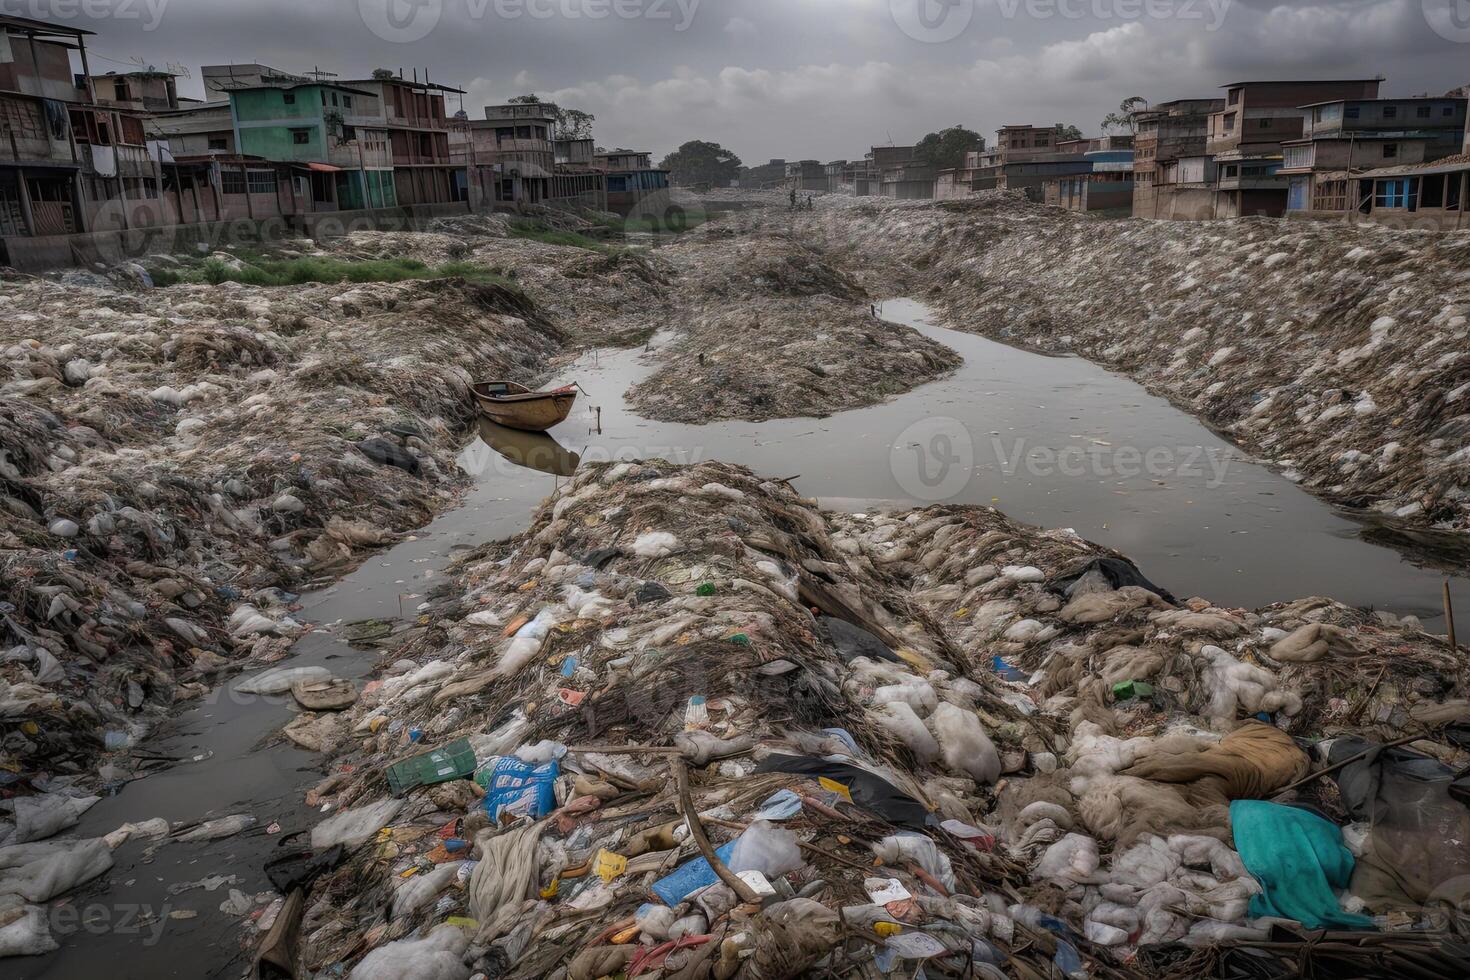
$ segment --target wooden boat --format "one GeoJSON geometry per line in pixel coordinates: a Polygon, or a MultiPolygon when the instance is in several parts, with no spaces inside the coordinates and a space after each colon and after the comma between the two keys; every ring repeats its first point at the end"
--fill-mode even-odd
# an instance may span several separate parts
{"type": "Polygon", "coordinates": [[[545,392],[537,392],[511,381],[492,381],[472,384],[472,389],[481,413],[500,425],[525,431],[542,432],[564,421],[570,412],[576,397],[576,385],[571,385],[545,392]]]}

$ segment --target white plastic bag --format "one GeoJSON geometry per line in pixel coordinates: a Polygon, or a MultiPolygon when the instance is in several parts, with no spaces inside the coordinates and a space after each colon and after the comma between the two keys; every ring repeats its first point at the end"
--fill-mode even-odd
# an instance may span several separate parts
{"type": "Polygon", "coordinates": [[[760,820],[754,822],[745,830],[737,841],[729,862],[730,871],[737,873],[750,870],[759,871],[770,880],[802,867],[804,863],[797,840],[794,834],[768,821],[760,820]]]}

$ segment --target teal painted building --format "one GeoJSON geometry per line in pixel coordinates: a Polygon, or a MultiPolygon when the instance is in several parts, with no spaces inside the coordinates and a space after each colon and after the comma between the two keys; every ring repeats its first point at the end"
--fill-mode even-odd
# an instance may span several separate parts
{"type": "Polygon", "coordinates": [[[379,99],[373,92],[329,83],[307,82],[295,84],[241,88],[228,92],[237,150],[240,154],[302,165],[293,170],[293,185],[302,209],[322,210],[391,207],[397,204],[390,145],[379,99]]]}

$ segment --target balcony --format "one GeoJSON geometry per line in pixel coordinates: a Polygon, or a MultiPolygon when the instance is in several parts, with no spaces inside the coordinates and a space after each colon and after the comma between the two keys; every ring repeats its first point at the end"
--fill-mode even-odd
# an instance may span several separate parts
{"type": "Polygon", "coordinates": [[[1231,177],[1221,176],[1218,181],[1218,189],[1223,190],[1286,190],[1288,186],[1288,177],[1281,175],[1247,174],[1239,176],[1231,177]]]}

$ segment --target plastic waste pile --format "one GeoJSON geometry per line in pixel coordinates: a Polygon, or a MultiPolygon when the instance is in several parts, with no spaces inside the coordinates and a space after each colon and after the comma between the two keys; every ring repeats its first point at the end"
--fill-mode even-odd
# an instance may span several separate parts
{"type": "Polygon", "coordinates": [[[950,326],[1049,350],[1076,353],[1119,370],[1218,426],[1316,493],[1410,526],[1470,530],[1470,286],[1464,278],[1462,238],[1344,224],[1255,218],[1208,222],[1106,220],[1026,202],[1020,195],[997,192],[961,202],[894,202],[829,195],[811,215],[784,215],[779,207],[739,213],[742,225],[788,229],[840,268],[864,270],[864,283],[881,295],[921,295],[944,311],[950,326]]]}
{"type": "Polygon", "coordinates": [[[881,322],[872,312],[873,299],[857,281],[797,241],[756,224],[734,231],[723,222],[700,228],[659,252],[676,269],[678,339],[661,350],[659,368],[629,392],[629,400],[643,416],[660,420],[697,423],[733,418],[757,420],[797,416],[821,416],[878,402],[946,374],[961,363],[958,354],[907,326],[881,322]]]}
{"type": "MultiPolygon", "coordinates": [[[[0,287],[5,316],[0,335],[0,579],[0,715],[6,726],[0,777],[8,792],[24,793],[45,775],[73,774],[140,737],[151,720],[180,700],[202,695],[207,678],[234,662],[278,655],[302,629],[291,615],[297,592],[349,569],[368,550],[391,542],[455,500],[457,432],[474,414],[466,383],[471,377],[540,370],[559,344],[554,330],[515,292],[453,281],[320,285],[270,290],[234,284],[130,290],[14,277],[0,287]]],[[[126,753],[119,753],[106,783],[126,776],[126,753]]]]}
{"type": "Polygon", "coordinates": [[[630,402],[646,418],[683,422],[817,416],[876,403],[957,368],[959,356],[910,328],[880,321],[870,313],[872,298],[857,281],[790,236],[754,221],[731,226],[728,219],[699,227],[655,249],[613,242],[582,248],[499,235],[461,237],[452,233],[356,233],[325,245],[332,253],[371,258],[408,256],[430,263],[465,260],[512,277],[548,316],[575,329],[581,342],[609,346],[641,345],[663,329],[677,331],[677,337],[653,350],[659,366],[628,394],[630,402]]]}
{"type": "Polygon", "coordinates": [[[1251,613],[1174,597],[1121,557],[1067,534],[1023,527],[988,509],[942,507],[902,514],[824,514],[789,488],[729,465],[644,463],[587,467],[545,503],[524,535],[468,554],[421,614],[426,629],[394,651],[345,717],[346,735],[308,801],[323,813],[310,838],[316,853],[341,846],[340,863],[302,888],[291,958],[303,972],[375,977],[791,977],[820,974],[1041,976],[1210,975],[1243,962],[1311,962],[1375,976],[1427,975],[1470,963],[1443,928],[1417,914],[1463,872],[1460,724],[1470,720],[1463,660],[1412,624],[1313,599],[1251,613]],[[1407,807],[1392,779],[1436,778],[1439,808],[1407,829],[1370,818],[1381,806],[1407,807]],[[1405,863],[1412,848],[1435,857],[1405,863]]]}

